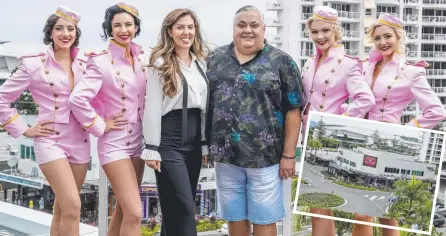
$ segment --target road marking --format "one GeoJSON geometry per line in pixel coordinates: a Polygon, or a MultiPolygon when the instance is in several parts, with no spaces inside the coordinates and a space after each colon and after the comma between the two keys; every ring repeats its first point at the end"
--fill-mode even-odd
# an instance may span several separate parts
{"type": "Polygon", "coordinates": [[[370,198],[369,198],[372,202],[376,197],[377,199],[377,196],[373,196],[370,198]]]}
{"type": "Polygon", "coordinates": [[[382,196],[378,199],[376,200],[381,200],[385,198],[385,196],[382,196]]]}
{"type": "Polygon", "coordinates": [[[367,198],[370,196],[367,195],[363,195],[367,198]]]}

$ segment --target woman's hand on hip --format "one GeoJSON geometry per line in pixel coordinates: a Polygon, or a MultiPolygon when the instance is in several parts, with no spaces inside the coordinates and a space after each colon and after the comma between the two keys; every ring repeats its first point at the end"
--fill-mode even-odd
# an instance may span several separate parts
{"type": "Polygon", "coordinates": [[[152,169],[157,170],[159,172],[161,172],[161,163],[160,161],[152,160],[148,160],[150,161],[145,161],[146,165],[152,169]]]}
{"type": "Polygon", "coordinates": [[[107,120],[106,121],[105,133],[109,132],[113,130],[122,130],[125,128],[121,126],[123,126],[128,124],[128,120],[122,118],[123,116],[123,114],[119,115],[114,117],[114,118],[107,120]]]}

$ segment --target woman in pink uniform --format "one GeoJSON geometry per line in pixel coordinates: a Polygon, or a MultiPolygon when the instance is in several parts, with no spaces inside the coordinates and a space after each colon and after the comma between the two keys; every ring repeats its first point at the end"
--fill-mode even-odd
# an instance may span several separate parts
{"type": "Polygon", "coordinates": [[[421,62],[411,64],[406,61],[405,50],[405,38],[404,23],[399,19],[392,15],[383,13],[368,32],[370,40],[375,45],[375,49],[371,51],[369,61],[364,68],[364,76],[367,82],[370,86],[376,99],[376,105],[372,107],[367,116],[368,119],[392,123],[400,123],[400,119],[404,110],[414,100],[419,104],[421,111],[419,115],[405,125],[430,129],[434,127],[446,118],[446,111],[438,97],[432,89],[426,78],[426,71],[427,63],[421,62]]]}
{"type": "Polygon", "coordinates": [[[138,11],[134,6],[124,3],[119,3],[108,8],[105,14],[105,19],[102,25],[104,32],[103,39],[111,38],[107,49],[101,52],[88,54],[86,74],[75,89],[70,98],[70,106],[75,116],[88,132],[98,137],[98,152],[100,162],[112,186],[118,202],[110,224],[108,235],[141,236],[140,227],[142,210],[139,189],[144,170],[144,161],[139,158],[144,148],[144,142],[142,134],[142,120],[144,105],[146,79],[141,59],[144,52],[140,46],[132,42],[133,38],[139,35],[141,22],[138,11]]]}
{"type": "Polygon", "coordinates": [[[77,25],[80,20],[80,16],[74,12],[64,7],[58,7],[55,13],[48,18],[44,28],[44,43],[49,46],[45,53],[24,56],[20,58],[21,63],[18,69],[0,88],[0,121],[2,128],[7,130],[15,139],[22,135],[28,138],[33,138],[36,159],[40,167],[56,196],[54,208],[54,214],[51,226],[51,235],[79,235],[79,226],[81,202],[79,196],[79,192],[83,184],[90,160],[90,144],[88,134],[77,121],[72,114],[68,105],[68,100],[71,92],[84,73],[84,62],[77,58],[79,40],[81,32],[77,25]],[[23,120],[16,109],[10,107],[10,103],[14,102],[26,89],[30,91],[35,101],[39,106],[39,112],[37,124],[31,127],[23,120]]]}
{"type": "MultiPolygon", "coordinates": [[[[354,117],[363,117],[374,104],[375,100],[367,84],[362,77],[362,64],[360,60],[345,54],[344,46],[340,44],[342,37],[342,30],[337,19],[338,14],[335,9],[325,6],[316,6],[312,17],[307,20],[306,29],[315,45],[318,53],[307,61],[302,71],[305,98],[308,103],[305,109],[303,117],[302,140],[304,140],[307,119],[308,114],[310,110],[354,117]],[[342,106],[349,97],[353,101],[345,108],[342,106]]],[[[327,235],[326,233],[330,231],[334,233],[334,221],[316,217],[312,217],[313,235],[327,235]]],[[[311,208],[310,212],[318,214],[332,215],[332,210],[311,208]]]]}
{"type": "MultiPolygon", "coordinates": [[[[366,117],[367,119],[399,124],[403,112],[414,99],[419,105],[421,109],[420,114],[405,125],[416,127],[430,129],[434,127],[446,118],[446,111],[438,97],[427,82],[425,68],[428,63],[420,62],[411,64],[406,61],[405,52],[405,37],[404,22],[392,15],[387,13],[382,13],[368,31],[368,35],[371,43],[374,43],[375,49],[370,52],[369,62],[364,65],[364,75],[365,79],[373,91],[376,101],[376,105],[372,107],[366,117]]],[[[359,225],[354,225],[353,235],[367,235],[371,234],[373,230],[371,226],[359,225]]],[[[398,222],[394,220],[379,218],[380,223],[389,225],[398,226],[398,222]]],[[[386,236],[400,235],[398,230],[383,229],[383,235],[386,236]]],[[[356,215],[355,218],[359,220],[372,222],[373,216],[356,215]]]]}

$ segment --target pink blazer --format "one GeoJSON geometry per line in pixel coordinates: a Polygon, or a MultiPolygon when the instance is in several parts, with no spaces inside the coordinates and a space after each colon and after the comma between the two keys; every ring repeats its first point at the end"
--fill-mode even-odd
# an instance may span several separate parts
{"type": "Polygon", "coordinates": [[[134,43],[131,44],[131,51],[134,58],[134,68],[131,68],[130,63],[125,57],[125,48],[111,39],[108,48],[99,53],[90,53],[87,62],[86,73],[74,90],[69,100],[70,106],[75,117],[82,124],[86,130],[95,136],[100,137],[104,133],[105,127],[105,120],[123,114],[123,118],[128,120],[129,123],[135,123],[142,120],[144,108],[146,79],[141,57],[144,52],[140,46],[134,43]]]}
{"type": "MultiPolygon", "coordinates": [[[[423,62],[412,64],[407,63],[404,55],[395,53],[392,60],[386,64],[378,76],[372,89],[374,95],[376,100],[376,105],[372,107],[368,115],[368,119],[392,123],[399,123],[403,112],[415,98],[421,109],[421,113],[405,125],[430,129],[434,127],[446,118],[446,111],[438,97],[431,88],[426,78],[426,72],[424,66],[428,66],[423,62]]],[[[376,64],[383,59],[379,51],[373,50],[370,54],[369,63],[364,63],[364,77],[370,87],[373,79],[373,74],[376,64]]]]}
{"type": "MultiPolygon", "coordinates": [[[[10,108],[10,104],[20,97],[25,90],[29,89],[35,102],[39,105],[39,109],[38,122],[41,123],[50,121],[57,123],[70,123],[70,109],[68,105],[68,100],[71,92],[68,78],[63,67],[56,62],[52,46],[49,46],[46,53],[24,56],[19,58],[21,61],[19,68],[0,88],[0,122],[3,128],[9,132],[15,138],[21,136],[28,128],[28,126],[18,113],[16,109],[10,108]]],[[[79,49],[75,48],[71,52],[74,59],[72,66],[74,77],[74,84],[76,85],[84,72],[85,61],[76,58],[79,49]]]]}

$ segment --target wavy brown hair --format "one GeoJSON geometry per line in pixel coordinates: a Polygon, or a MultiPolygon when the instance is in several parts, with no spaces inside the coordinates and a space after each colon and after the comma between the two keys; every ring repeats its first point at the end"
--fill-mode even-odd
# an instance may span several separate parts
{"type": "Polygon", "coordinates": [[[159,75],[164,79],[163,91],[166,96],[172,97],[178,93],[178,81],[179,63],[176,56],[174,40],[170,37],[168,32],[179,19],[185,16],[191,16],[194,21],[195,27],[195,35],[193,43],[190,50],[198,59],[205,59],[209,50],[203,39],[198,18],[192,10],[186,9],[176,9],[168,14],[163,21],[157,45],[152,50],[149,61],[149,66],[154,68],[159,71],[159,75]],[[155,61],[159,58],[162,58],[164,62],[159,66],[155,65],[155,61]]]}

